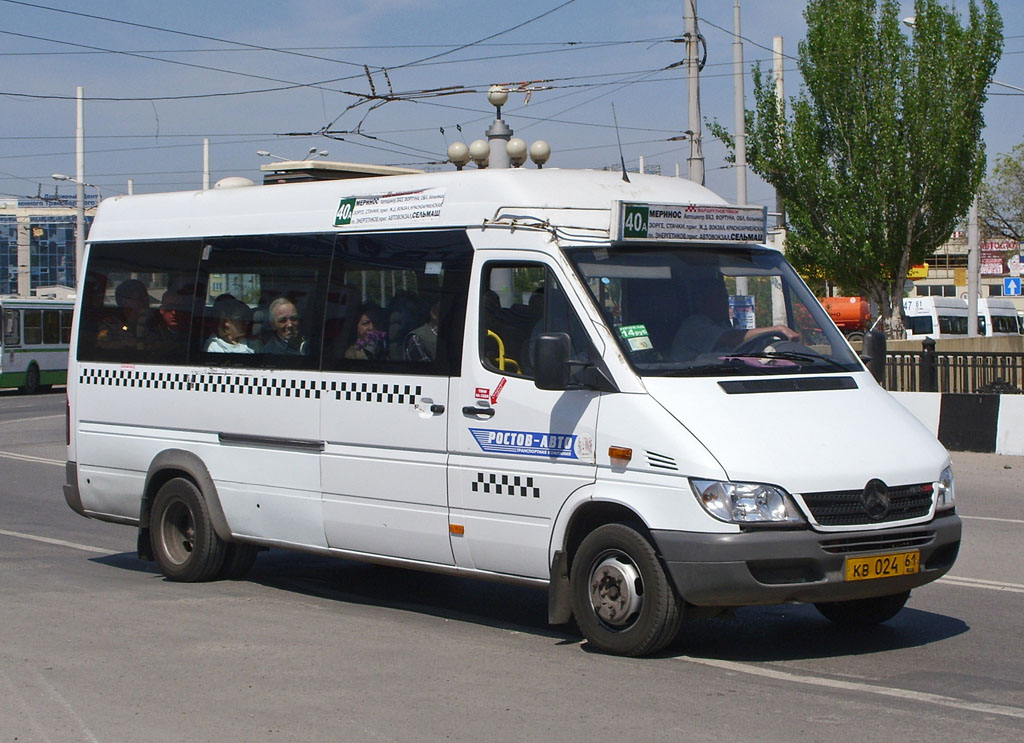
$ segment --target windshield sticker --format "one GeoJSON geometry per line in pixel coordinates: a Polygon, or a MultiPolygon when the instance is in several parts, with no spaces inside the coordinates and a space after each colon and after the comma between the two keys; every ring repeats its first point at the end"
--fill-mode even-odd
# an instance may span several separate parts
{"type": "Polygon", "coordinates": [[[635,324],[637,325],[620,326],[618,329],[619,334],[627,343],[631,351],[639,351],[654,348],[647,329],[644,324],[635,324]]]}
{"type": "Polygon", "coordinates": [[[341,198],[334,221],[334,227],[375,226],[383,226],[399,221],[424,220],[435,221],[440,217],[446,189],[440,188],[429,188],[410,191],[341,198]]]}
{"type": "Polygon", "coordinates": [[[505,430],[494,430],[470,428],[470,432],[480,447],[484,452],[556,458],[579,459],[576,449],[578,436],[571,434],[562,434],[505,430]]]}

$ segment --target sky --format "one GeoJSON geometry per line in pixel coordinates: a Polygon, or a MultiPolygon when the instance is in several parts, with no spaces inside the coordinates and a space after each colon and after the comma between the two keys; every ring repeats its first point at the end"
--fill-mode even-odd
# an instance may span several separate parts
{"type": "MultiPolygon", "coordinates": [[[[54,182],[51,173],[75,174],[76,85],[84,87],[85,178],[104,197],[127,192],[130,179],[137,193],[201,188],[204,137],[210,140],[211,183],[230,175],[260,180],[261,149],[284,159],[303,159],[311,149],[328,151],[326,159],[444,170],[448,144],[481,138],[496,114],[485,97],[489,85],[513,83],[524,92],[512,92],[501,114],[507,125],[529,143],[542,138],[553,148],[548,167],[617,167],[619,139],[627,168],[659,169],[663,175],[687,174],[688,141],[673,140],[688,129],[686,70],[673,65],[685,59],[682,0],[520,0],[514,3],[485,0],[250,0],[242,2],[127,0],[0,0],[0,198],[74,192],[74,185],[54,182]],[[364,95],[390,93],[398,100],[368,100],[364,95]]],[[[988,163],[1024,140],[1020,123],[1024,108],[1024,0],[1001,0],[1006,45],[985,110],[988,163]]],[[[750,69],[756,64],[770,71],[773,36],[783,36],[786,97],[797,94],[801,85],[794,57],[805,32],[805,0],[740,0],[747,108],[753,107],[750,69]]],[[[700,84],[702,117],[734,128],[733,0],[694,0],[708,53],[700,84]]],[[[725,161],[726,149],[702,128],[707,186],[734,202],[737,189],[735,170],[725,161]]],[[[747,201],[772,206],[772,189],[750,173],[747,201]]],[[[966,0],[945,0],[964,14],[966,0]]],[[[913,2],[902,2],[903,15],[913,15],[913,2]]]]}

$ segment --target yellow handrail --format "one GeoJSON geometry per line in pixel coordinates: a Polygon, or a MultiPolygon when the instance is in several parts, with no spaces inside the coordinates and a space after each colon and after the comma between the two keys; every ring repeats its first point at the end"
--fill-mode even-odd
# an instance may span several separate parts
{"type": "Polygon", "coordinates": [[[492,338],[496,341],[498,348],[498,354],[495,362],[499,370],[506,371],[506,365],[510,365],[515,367],[511,371],[517,374],[522,374],[521,367],[519,363],[513,359],[505,357],[505,345],[502,339],[493,330],[487,329],[487,337],[492,338]]]}

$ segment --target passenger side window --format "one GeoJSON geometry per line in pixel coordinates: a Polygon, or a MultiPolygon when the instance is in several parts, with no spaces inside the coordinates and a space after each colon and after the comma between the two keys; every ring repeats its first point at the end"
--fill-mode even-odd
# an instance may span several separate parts
{"type": "Polygon", "coordinates": [[[81,290],[83,294],[79,327],[78,359],[88,361],[105,361],[125,363],[149,363],[188,364],[190,335],[195,331],[192,320],[196,296],[205,296],[205,288],[196,285],[196,274],[202,243],[195,241],[164,241],[147,244],[132,243],[120,244],[93,243],[81,290]],[[180,308],[180,322],[171,330],[160,308],[172,296],[180,308]]]}
{"type": "Polygon", "coordinates": [[[337,244],[328,293],[325,329],[324,369],[334,370],[437,375],[459,374],[468,282],[472,252],[465,232],[423,232],[345,236],[337,244]]]}
{"type": "Polygon", "coordinates": [[[500,373],[533,378],[536,341],[542,333],[568,333],[571,343],[570,360],[589,363],[594,357],[590,341],[568,298],[550,270],[540,263],[489,263],[483,268],[481,306],[479,331],[482,364],[489,369],[500,373]]]}
{"type": "Polygon", "coordinates": [[[323,310],[334,235],[281,235],[232,238],[206,241],[200,263],[199,284],[205,288],[201,298],[198,340],[193,340],[201,360],[209,364],[266,368],[314,369],[319,365],[323,328],[323,310]]]}

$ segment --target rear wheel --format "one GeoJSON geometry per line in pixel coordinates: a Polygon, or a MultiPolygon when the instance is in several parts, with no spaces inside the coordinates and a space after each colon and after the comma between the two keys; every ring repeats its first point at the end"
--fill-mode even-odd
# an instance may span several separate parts
{"type": "Polygon", "coordinates": [[[583,540],[574,558],[570,579],[573,610],[578,626],[588,641],[602,651],[619,655],[638,656],[657,652],[674,639],[682,618],[682,602],[668,578],[650,542],[636,530],[624,524],[607,524],[596,529],[583,540]]]}
{"type": "Polygon", "coordinates": [[[225,544],[215,533],[204,498],[194,483],[183,478],[174,478],[165,483],[159,490],[155,498],[151,516],[150,529],[153,555],[164,575],[172,581],[193,582],[209,580],[217,576],[224,563],[225,555],[225,544]]]}
{"type": "Polygon", "coordinates": [[[31,395],[37,394],[40,390],[40,372],[38,366],[33,364],[28,367],[26,374],[25,384],[23,388],[24,392],[31,395]]]}
{"type": "Polygon", "coordinates": [[[815,607],[824,617],[837,624],[848,626],[870,626],[879,624],[893,618],[902,609],[909,598],[910,590],[900,593],[886,596],[848,601],[815,603],[815,607]]]}

